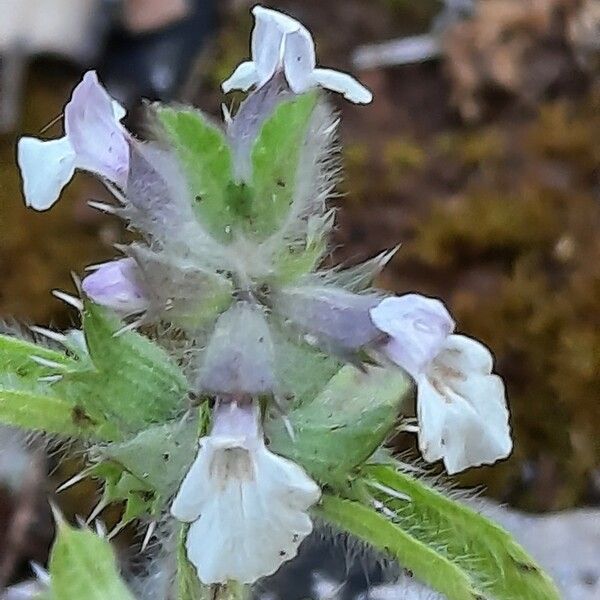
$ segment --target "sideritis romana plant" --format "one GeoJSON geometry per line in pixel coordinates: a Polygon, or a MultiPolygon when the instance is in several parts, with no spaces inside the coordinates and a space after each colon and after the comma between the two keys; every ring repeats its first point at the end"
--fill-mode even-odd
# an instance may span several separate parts
{"type": "Polygon", "coordinates": [[[503,382],[493,371],[493,356],[483,344],[455,332],[455,322],[441,301],[412,293],[393,298],[373,287],[373,280],[390,256],[389,252],[353,268],[322,268],[335,215],[327,202],[339,176],[336,134],[338,118],[327,103],[327,90],[343,94],[351,102],[369,104],[372,94],[350,75],[316,66],[314,42],[304,26],[282,13],[256,6],[250,60],[239,65],[222,89],[250,91],[233,116],[226,111],[222,128],[192,107],[152,105],[147,108],[152,140],[137,140],[121,123],[126,111],[105,92],[94,72],[87,72],[64,109],[64,138],[46,141],[24,136],[17,147],[26,204],[37,211],[51,208],[77,169],[96,174],[114,194],[114,204],[96,206],[121,218],[138,235],[133,243],[116,246],[121,256],[96,268],[79,283],[80,299],[57,293],[81,312],[81,329],[62,333],[34,327],[35,342],[8,335],[0,338],[0,421],[71,441],[68,448],[82,448],[89,466],[63,488],[89,476],[103,482],[104,493],[90,521],[112,502],[124,502],[123,518],[109,536],[134,520],[148,525],[143,545],[153,589],[126,586],[118,577],[109,547],[92,532],[71,530],[62,521],[50,564],[49,596],[57,600],[88,597],[117,599],[139,596],[182,600],[249,597],[250,586],[295,556],[302,541],[317,526],[349,535],[401,564],[420,579],[452,600],[557,599],[552,582],[505,531],[428,485],[385,450],[384,442],[400,427],[416,432],[424,460],[443,462],[449,474],[507,457],[512,447],[503,382]],[[402,418],[413,383],[416,387],[417,421],[402,418]]]}

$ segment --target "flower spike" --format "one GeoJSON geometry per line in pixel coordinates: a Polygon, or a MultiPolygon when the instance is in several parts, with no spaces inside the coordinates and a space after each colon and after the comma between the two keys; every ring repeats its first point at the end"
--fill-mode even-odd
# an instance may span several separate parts
{"type": "Polygon", "coordinates": [[[38,211],[47,210],[57,201],[63,188],[72,178],[76,169],[91,172],[122,188],[126,183],[129,161],[128,134],[120,123],[126,113],[125,109],[110,97],[98,80],[97,73],[89,70],[74,90],[71,99],[65,108],[64,119],[65,134],[62,138],[47,141],[31,137],[22,137],[18,143],[17,158],[23,180],[23,186],[26,205],[38,211]]]}
{"type": "Polygon", "coordinates": [[[252,9],[256,22],[251,42],[252,60],[241,63],[231,76],[221,86],[225,93],[235,89],[246,90],[255,85],[259,88],[266,84],[277,72],[283,71],[288,84],[294,93],[301,94],[315,87],[322,87],[341,94],[352,102],[362,104],[370,103],[372,99],[371,92],[350,75],[330,69],[317,68],[314,41],[309,31],[298,21],[280,12],[257,5],[252,9]]]}

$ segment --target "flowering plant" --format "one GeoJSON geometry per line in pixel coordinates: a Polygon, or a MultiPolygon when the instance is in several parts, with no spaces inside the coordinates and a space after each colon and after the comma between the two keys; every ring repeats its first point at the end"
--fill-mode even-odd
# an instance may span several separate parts
{"type": "MultiPolygon", "coordinates": [[[[314,44],[308,30],[287,15],[256,6],[251,60],[240,65],[222,88],[252,90],[233,117],[226,110],[223,129],[193,108],[152,105],[148,110],[154,133],[153,140],[140,142],[121,125],[126,112],[105,92],[94,72],[86,73],[65,109],[65,136],[57,140],[20,139],[18,154],[27,205],[39,211],[51,208],[77,168],[98,175],[114,194],[116,203],[94,205],[121,218],[140,235],[135,242],[117,247],[122,257],[93,269],[79,284],[79,298],[55,292],[81,312],[81,329],[62,333],[32,326],[36,340],[0,336],[0,422],[81,442],[89,465],[62,489],[90,476],[103,482],[104,493],[90,520],[113,502],[125,502],[122,518],[109,537],[134,520],[148,524],[144,544],[155,598],[248,598],[250,586],[295,556],[301,543],[317,525],[355,537],[408,569],[417,577],[452,600],[527,598],[545,600],[558,597],[550,580],[506,532],[471,509],[446,497],[393,457],[383,444],[399,427],[416,432],[425,461],[443,461],[449,474],[505,458],[512,448],[503,382],[493,371],[492,353],[476,340],[454,333],[455,323],[441,301],[411,293],[392,298],[372,285],[391,252],[349,269],[322,267],[335,214],[326,203],[339,175],[336,150],[337,118],[320,89],[337,91],[353,102],[370,103],[371,93],[350,75],[316,67],[314,44]],[[417,425],[404,418],[412,383],[417,386],[417,425]]],[[[97,598],[130,599],[132,592],[119,580],[110,555],[100,580],[85,573],[83,556],[109,552],[91,532],[76,532],[62,524],[51,560],[49,586],[52,599],[85,597],[89,585],[97,598]]]]}

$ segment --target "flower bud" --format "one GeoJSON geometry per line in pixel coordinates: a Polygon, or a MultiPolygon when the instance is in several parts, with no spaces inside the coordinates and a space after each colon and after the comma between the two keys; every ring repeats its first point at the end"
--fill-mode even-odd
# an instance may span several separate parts
{"type": "Polygon", "coordinates": [[[275,386],[273,346],[268,324],[262,310],[258,307],[247,302],[240,302],[221,315],[217,321],[214,332],[206,350],[199,383],[202,390],[217,394],[237,394],[257,395],[271,393],[275,386]]]}
{"type": "Polygon", "coordinates": [[[83,290],[88,297],[96,303],[110,308],[125,316],[142,312],[147,309],[149,302],[146,292],[139,279],[139,275],[136,263],[132,258],[126,258],[107,263],[101,266],[83,280],[82,285],[83,290]]]}
{"type": "Polygon", "coordinates": [[[377,338],[381,333],[374,325],[368,312],[380,302],[380,298],[373,294],[356,294],[334,287],[300,286],[281,290],[275,294],[274,311],[289,320],[299,328],[307,333],[314,335],[321,343],[338,345],[342,350],[355,350],[377,338]]]}

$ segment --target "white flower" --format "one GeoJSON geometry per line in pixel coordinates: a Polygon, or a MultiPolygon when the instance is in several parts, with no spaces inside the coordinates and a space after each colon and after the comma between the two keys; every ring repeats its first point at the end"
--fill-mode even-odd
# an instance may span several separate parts
{"type": "Polygon", "coordinates": [[[371,92],[350,75],[330,69],[316,68],[316,59],[314,42],[310,33],[301,23],[282,13],[256,5],[252,10],[256,21],[251,44],[252,60],[241,63],[231,76],[221,85],[225,93],[235,89],[247,90],[254,85],[260,87],[269,81],[278,71],[282,71],[293,93],[300,94],[318,86],[343,94],[350,101],[363,104],[371,102],[372,98],[371,92]]]}
{"type": "Polygon", "coordinates": [[[200,579],[204,584],[223,583],[229,580],[248,583],[275,572],[281,564],[295,556],[300,542],[312,531],[312,521],[305,511],[321,497],[319,488],[298,465],[266,450],[259,422],[260,409],[257,404],[241,404],[231,402],[218,405],[215,410],[211,434],[201,439],[198,456],[187,474],[171,507],[171,513],[180,521],[191,522],[186,541],[187,556],[196,568],[200,579]]]}
{"type": "Polygon", "coordinates": [[[500,377],[492,373],[493,357],[485,345],[465,336],[451,334],[455,324],[441,302],[414,294],[386,299],[370,312],[375,325],[390,337],[383,349],[390,359],[411,374],[417,384],[417,413],[419,425],[419,447],[426,461],[432,462],[442,459],[448,472],[452,474],[473,466],[492,463],[511,454],[512,444],[504,386],[500,377]]]}
{"type": "Polygon", "coordinates": [[[65,107],[65,136],[55,140],[42,140],[31,137],[24,137],[19,140],[17,153],[18,163],[21,171],[26,205],[38,210],[47,210],[57,201],[62,189],[71,179],[76,169],[94,173],[123,188],[126,184],[129,162],[129,150],[126,131],[119,122],[127,113],[116,101],[112,100],[100,83],[94,71],[88,71],[73,92],[72,98],[65,107]]]}
{"type": "Polygon", "coordinates": [[[500,377],[492,373],[493,358],[488,348],[476,340],[460,335],[451,335],[447,339],[442,349],[417,380],[418,390],[419,445],[425,459],[430,462],[443,459],[447,470],[451,474],[459,472],[469,467],[490,464],[509,455],[512,450],[512,444],[504,385],[500,377]]]}

